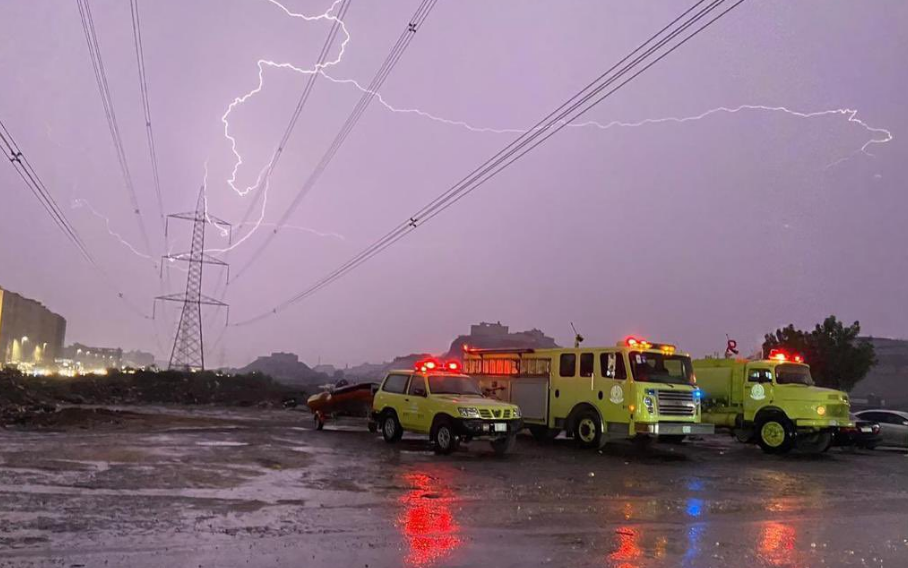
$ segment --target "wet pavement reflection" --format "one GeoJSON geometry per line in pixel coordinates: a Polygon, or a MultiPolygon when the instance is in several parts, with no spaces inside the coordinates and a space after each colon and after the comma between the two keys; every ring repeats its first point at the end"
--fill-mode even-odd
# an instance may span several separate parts
{"type": "Polygon", "coordinates": [[[450,557],[463,541],[460,535],[461,529],[452,512],[452,505],[458,501],[444,470],[432,467],[431,473],[423,472],[406,473],[402,477],[410,489],[398,499],[402,510],[396,522],[406,542],[408,549],[405,561],[408,566],[419,568],[431,566],[450,557]]]}

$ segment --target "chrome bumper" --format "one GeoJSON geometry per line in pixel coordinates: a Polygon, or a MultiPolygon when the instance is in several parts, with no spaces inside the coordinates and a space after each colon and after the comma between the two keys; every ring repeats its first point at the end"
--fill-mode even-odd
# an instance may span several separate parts
{"type": "Polygon", "coordinates": [[[635,423],[635,429],[636,433],[641,434],[664,435],[710,435],[715,433],[715,428],[713,424],[697,423],[677,423],[662,422],[658,423],[635,423]]]}

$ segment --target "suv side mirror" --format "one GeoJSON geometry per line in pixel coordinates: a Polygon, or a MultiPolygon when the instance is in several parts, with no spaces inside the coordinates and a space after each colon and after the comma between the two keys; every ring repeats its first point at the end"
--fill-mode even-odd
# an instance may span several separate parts
{"type": "Polygon", "coordinates": [[[414,396],[425,397],[427,396],[426,390],[421,388],[415,388],[413,394],[414,396]]]}

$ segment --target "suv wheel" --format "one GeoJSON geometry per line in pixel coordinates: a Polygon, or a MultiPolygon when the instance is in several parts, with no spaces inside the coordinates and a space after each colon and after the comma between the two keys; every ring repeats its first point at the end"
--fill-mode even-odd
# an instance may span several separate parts
{"type": "Polygon", "coordinates": [[[403,430],[394,412],[386,412],[381,420],[381,429],[384,440],[388,443],[394,443],[400,440],[403,434],[403,430]]]}
{"type": "Polygon", "coordinates": [[[448,421],[441,421],[436,425],[432,439],[434,446],[435,452],[439,454],[446,455],[455,451],[459,445],[459,441],[454,431],[452,424],[448,421]]]}

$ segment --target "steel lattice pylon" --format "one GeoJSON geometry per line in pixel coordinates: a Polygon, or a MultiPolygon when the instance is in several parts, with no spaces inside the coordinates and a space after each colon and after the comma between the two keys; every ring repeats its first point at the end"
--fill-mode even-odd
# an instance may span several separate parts
{"type": "Polygon", "coordinates": [[[188,263],[188,268],[185,292],[156,297],[155,305],[157,300],[181,302],[182,308],[169,363],[169,369],[191,370],[204,370],[204,353],[203,330],[201,312],[203,304],[229,308],[226,304],[202,293],[203,275],[204,264],[220,265],[228,268],[227,277],[229,281],[229,266],[224,262],[209,255],[204,252],[206,225],[211,222],[230,231],[230,224],[206,213],[204,187],[200,191],[195,211],[168,215],[168,226],[170,218],[193,221],[191,248],[188,253],[163,256],[164,261],[180,261],[188,263]]]}

